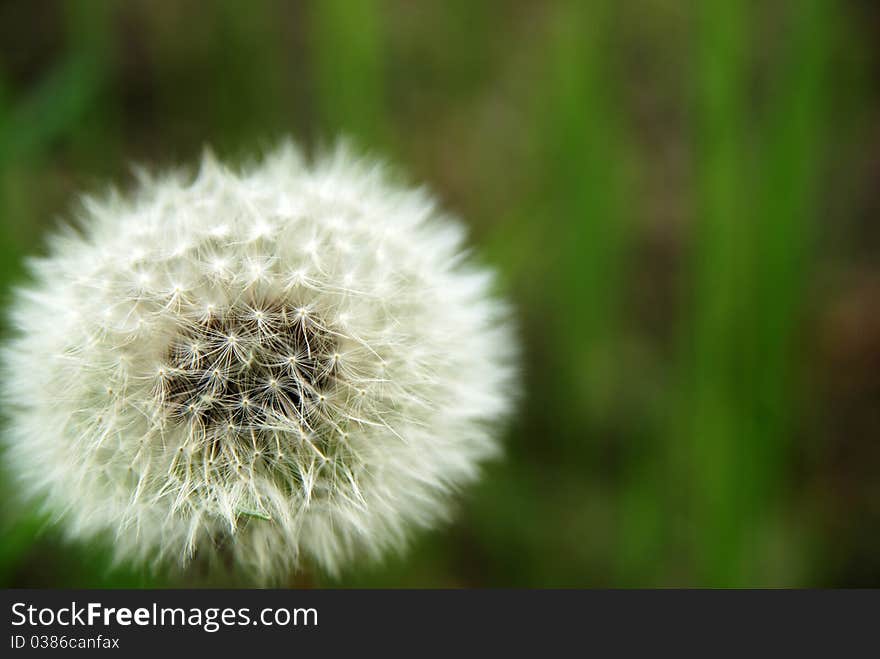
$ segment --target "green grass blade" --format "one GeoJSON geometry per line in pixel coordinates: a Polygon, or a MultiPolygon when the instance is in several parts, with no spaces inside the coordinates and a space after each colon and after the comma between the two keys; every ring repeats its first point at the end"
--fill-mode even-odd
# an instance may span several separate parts
{"type": "Polygon", "coordinates": [[[366,146],[382,144],[385,137],[384,116],[381,16],[378,4],[375,0],[323,0],[310,6],[310,56],[313,60],[313,69],[317,123],[324,138],[333,138],[339,133],[353,137],[366,146]]]}
{"type": "Polygon", "coordinates": [[[777,505],[778,484],[784,479],[780,457],[788,433],[782,420],[790,411],[791,343],[805,276],[802,266],[810,232],[808,195],[816,165],[815,146],[824,40],[815,38],[821,27],[815,0],[806,11],[791,11],[790,41],[783,50],[783,65],[772,71],[769,123],[757,132],[761,139],[757,155],[750,148],[754,117],[748,102],[750,36],[745,29],[750,18],[745,1],[703,5],[698,19],[697,160],[698,214],[692,266],[692,315],[682,334],[683,362],[682,397],[671,442],[679,442],[676,481],[687,484],[678,496],[688,513],[687,537],[693,579],[701,585],[725,586],[756,585],[765,573],[766,549],[762,536],[777,505]]]}

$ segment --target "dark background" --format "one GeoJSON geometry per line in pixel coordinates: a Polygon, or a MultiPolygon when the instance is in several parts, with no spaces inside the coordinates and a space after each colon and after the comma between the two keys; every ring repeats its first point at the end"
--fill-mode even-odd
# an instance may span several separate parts
{"type": "MultiPolygon", "coordinates": [[[[155,168],[194,162],[207,143],[232,162],[253,155],[285,134],[313,149],[345,133],[366,151],[389,158],[417,182],[425,182],[469,224],[476,251],[501,271],[503,287],[516,304],[524,344],[524,397],[507,437],[507,458],[489,466],[480,484],[465,491],[454,525],[416,536],[411,552],[375,566],[357,565],[337,580],[315,575],[317,586],[879,586],[880,580],[880,100],[878,93],[880,12],[875,1],[797,0],[632,0],[627,2],[328,0],[318,2],[0,1],[0,287],[4,304],[14,283],[24,281],[23,255],[38,252],[57,217],[69,216],[78,193],[132,185],[131,162],[155,168]]],[[[52,521],[16,503],[8,471],[0,484],[0,583],[15,586],[165,586],[167,577],[110,566],[107,547],[65,544],[52,521]]]]}

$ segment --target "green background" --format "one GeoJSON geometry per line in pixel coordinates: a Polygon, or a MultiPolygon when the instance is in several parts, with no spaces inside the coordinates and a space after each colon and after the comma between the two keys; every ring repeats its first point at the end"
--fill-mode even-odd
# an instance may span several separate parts
{"type": "MultiPolygon", "coordinates": [[[[317,574],[313,583],[326,586],[880,586],[880,118],[880,9],[875,2],[826,0],[436,1],[325,0],[316,2],[20,1],[0,3],[0,296],[24,279],[23,256],[38,252],[58,217],[70,216],[78,193],[132,185],[132,162],[156,168],[195,161],[206,143],[230,161],[252,155],[286,134],[315,149],[344,133],[369,152],[391,159],[416,182],[427,182],[449,209],[466,219],[476,251],[501,271],[503,289],[515,301],[524,347],[524,395],[506,437],[506,458],[488,466],[480,483],[463,493],[453,525],[417,535],[409,552],[378,565],[358,565],[336,580],[317,574]]],[[[17,504],[8,470],[0,487],[0,583],[15,586],[148,586],[168,584],[164,576],[110,566],[107,547],[66,544],[51,521],[17,504]]]]}

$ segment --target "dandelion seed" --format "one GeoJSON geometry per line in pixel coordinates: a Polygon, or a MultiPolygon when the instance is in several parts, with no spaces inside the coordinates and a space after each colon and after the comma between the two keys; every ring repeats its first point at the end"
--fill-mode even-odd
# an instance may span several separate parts
{"type": "Polygon", "coordinates": [[[84,205],[80,234],[68,231],[54,238],[49,256],[33,261],[34,284],[18,294],[11,313],[16,335],[5,345],[2,386],[12,423],[8,455],[24,489],[61,515],[73,538],[112,537],[120,560],[186,562],[226,547],[237,565],[263,583],[282,579],[305,560],[333,573],[360,555],[375,557],[406,542],[408,528],[429,526],[445,517],[450,492],[474,479],[480,464],[498,451],[492,425],[509,412],[515,348],[505,305],[490,295],[487,272],[463,257],[461,225],[437,211],[429,195],[391,184],[375,165],[356,160],[343,148],[309,166],[289,144],[251,168],[234,173],[208,155],[194,180],[177,175],[145,180],[131,197],[110,196],[84,205]]]}

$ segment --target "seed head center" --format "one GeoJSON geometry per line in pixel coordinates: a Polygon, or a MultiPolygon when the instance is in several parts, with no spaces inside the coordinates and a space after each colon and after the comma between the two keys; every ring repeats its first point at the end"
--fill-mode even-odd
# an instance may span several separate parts
{"type": "Polygon", "coordinates": [[[209,318],[187,325],[169,347],[165,364],[159,370],[161,377],[161,403],[169,418],[196,424],[205,430],[235,427],[244,432],[258,431],[290,421],[311,428],[318,407],[325,399],[337,378],[338,348],[334,337],[307,315],[280,304],[237,308],[215,309],[209,318]]]}

